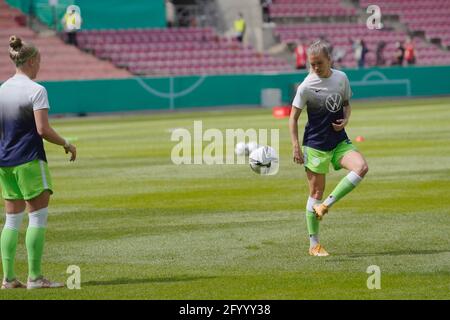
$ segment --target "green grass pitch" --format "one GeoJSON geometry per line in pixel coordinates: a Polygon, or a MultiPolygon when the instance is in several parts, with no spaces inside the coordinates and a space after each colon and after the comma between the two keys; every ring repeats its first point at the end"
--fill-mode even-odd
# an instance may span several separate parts
{"type": "MultiPolygon", "coordinates": [[[[304,210],[308,192],[303,168],[292,163],[287,119],[274,119],[269,109],[251,109],[63,119],[52,119],[53,126],[65,137],[77,137],[78,160],[73,164],[57,146],[46,144],[55,193],[52,199],[43,268],[47,277],[66,282],[69,264],[81,267],[81,290],[57,289],[36,291],[14,290],[0,292],[0,300],[7,299],[450,299],[450,98],[372,102],[353,102],[353,112],[347,131],[352,140],[359,134],[367,140],[356,144],[368,160],[370,170],[362,184],[334,207],[321,224],[321,241],[330,253],[331,257],[319,258],[307,256],[308,243],[304,210]],[[192,129],[194,120],[203,120],[203,128],[280,128],[281,167],[277,176],[258,176],[246,165],[173,165],[170,159],[171,149],[176,143],[170,141],[170,129],[182,127],[192,129]],[[381,271],[381,290],[369,290],[366,285],[369,265],[378,265],[381,271]]],[[[27,219],[23,220],[19,241],[16,268],[19,279],[25,279],[27,267],[24,240],[27,219]]],[[[330,172],[327,178],[327,195],[345,172],[330,172]]],[[[305,122],[305,114],[301,114],[301,128],[305,122]]]]}

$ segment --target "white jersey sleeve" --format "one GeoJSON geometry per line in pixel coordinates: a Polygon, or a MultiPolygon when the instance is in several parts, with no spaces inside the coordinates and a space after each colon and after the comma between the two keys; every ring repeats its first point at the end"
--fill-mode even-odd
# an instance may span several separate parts
{"type": "Polygon", "coordinates": [[[304,109],[306,105],[307,101],[307,97],[306,86],[303,84],[306,82],[302,82],[297,89],[297,91],[292,104],[295,107],[300,109],[304,109]]]}
{"type": "Polygon", "coordinates": [[[34,89],[31,96],[31,100],[33,107],[33,111],[44,109],[50,109],[46,88],[42,86],[37,87],[35,91],[34,89]]]}
{"type": "Polygon", "coordinates": [[[353,93],[352,92],[349,81],[347,76],[345,75],[344,95],[344,101],[349,101],[352,96],[353,93]]]}

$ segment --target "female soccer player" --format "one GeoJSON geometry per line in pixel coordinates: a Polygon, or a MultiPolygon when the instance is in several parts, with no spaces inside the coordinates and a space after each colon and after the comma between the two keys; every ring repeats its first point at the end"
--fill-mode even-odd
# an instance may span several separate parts
{"type": "Polygon", "coordinates": [[[16,74],[0,86],[0,185],[5,203],[6,219],[1,236],[0,243],[4,276],[1,289],[26,288],[31,289],[63,287],[63,284],[50,281],[44,278],[41,269],[41,264],[47,220],[49,199],[52,192],[52,184],[42,139],[55,144],[63,146],[66,153],[71,153],[70,161],[74,161],[76,157],[76,148],[53,130],[48,121],[48,111],[49,107],[46,89],[32,80],[36,78],[40,67],[40,54],[37,48],[22,41],[19,37],[11,36],[9,44],[9,54],[16,67],[16,74]],[[14,269],[14,263],[19,231],[26,206],[29,212],[29,223],[25,239],[27,249],[29,272],[26,286],[17,279],[14,269]]]}
{"type": "Polygon", "coordinates": [[[344,128],[348,123],[351,112],[349,101],[352,94],[347,77],[345,73],[331,68],[330,52],[326,43],[322,41],[316,41],[308,49],[308,58],[311,66],[310,73],[297,89],[289,121],[289,125],[293,150],[293,159],[295,163],[304,164],[310,192],[306,208],[306,216],[307,226],[310,237],[310,245],[309,254],[313,256],[329,256],[327,252],[319,242],[319,222],[328,211],[331,206],[351,191],[362,179],[368,171],[368,166],[363,156],[356,149],[348,138],[344,128]],[[340,182],[325,201],[320,204],[325,187],[325,175],[328,174],[330,162],[336,171],[345,167],[349,172],[340,182]],[[303,141],[303,153],[300,147],[298,137],[298,119],[306,105],[308,116],[308,123],[306,124],[303,141]]]}

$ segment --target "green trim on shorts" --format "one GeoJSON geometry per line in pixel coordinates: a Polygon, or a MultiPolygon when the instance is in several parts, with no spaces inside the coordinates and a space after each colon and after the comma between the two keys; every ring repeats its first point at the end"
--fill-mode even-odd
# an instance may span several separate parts
{"type": "Polygon", "coordinates": [[[341,168],[340,161],[345,154],[351,151],[357,151],[357,148],[353,145],[349,139],[347,139],[338,144],[333,150],[327,151],[323,151],[312,148],[307,146],[303,146],[304,163],[304,167],[315,173],[324,174],[329,173],[329,168],[330,162],[333,166],[334,170],[340,170],[341,168]]]}
{"type": "Polygon", "coordinates": [[[17,166],[9,167],[0,167],[0,186],[2,190],[2,197],[6,200],[30,200],[35,198],[47,189],[52,194],[53,190],[52,182],[47,162],[37,159],[17,166]]]}

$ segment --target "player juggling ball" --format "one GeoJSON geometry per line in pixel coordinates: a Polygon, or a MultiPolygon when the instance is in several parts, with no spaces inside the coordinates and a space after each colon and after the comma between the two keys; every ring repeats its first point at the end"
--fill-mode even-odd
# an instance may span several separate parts
{"type": "Polygon", "coordinates": [[[43,143],[43,139],[51,143],[62,146],[66,152],[71,154],[70,161],[74,161],[76,157],[76,147],[56,133],[49,124],[48,115],[49,105],[46,89],[32,80],[36,78],[40,67],[40,54],[37,48],[22,41],[19,37],[11,36],[9,43],[9,54],[16,67],[16,73],[0,86],[0,185],[5,204],[6,214],[6,221],[2,231],[0,244],[4,276],[1,288],[5,289],[26,288],[30,289],[62,287],[63,284],[50,281],[43,277],[41,265],[47,222],[49,198],[52,193],[52,184],[43,143]],[[14,266],[19,231],[26,207],[29,213],[29,223],[25,240],[28,257],[28,280],[26,285],[20,282],[16,277],[14,266]]]}
{"type": "Polygon", "coordinates": [[[327,252],[319,242],[319,222],[334,204],[354,189],[368,172],[368,166],[365,159],[352,143],[345,132],[345,128],[349,121],[351,110],[349,102],[352,93],[346,73],[331,68],[331,58],[327,43],[323,41],[315,41],[308,49],[308,58],[310,65],[310,73],[298,87],[289,121],[289,126],[293,151],[293,159],[295,163],[304,164],[309,187],[309,196],[306,207],[306,218],[310,241],[309,254],[313,256],[329,256],[327,252]],[[347,169],[348,173],[339,183],[327,198],[321,203],[325,186],[325,177],[329,170],[330,162],[335,170],[343,168],[347,169]],[[302,149],[298,139],[298,120],[303,109],[307,109],[308,121],[305,127],[302,149]]]}

